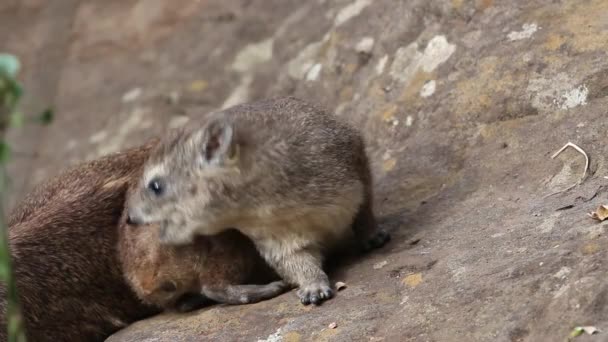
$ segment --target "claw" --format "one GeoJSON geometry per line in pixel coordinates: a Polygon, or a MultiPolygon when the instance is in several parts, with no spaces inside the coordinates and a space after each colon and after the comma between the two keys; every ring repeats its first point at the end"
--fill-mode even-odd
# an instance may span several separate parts
{"type": "Polygon", "coordinates": [[[309,297],[305,296],[304,296],[300,298],[302,304],[304,305],[308,305],[310,304],[310,300],[309,297]]]}
{"type": "Polygon", "coordinates": [[[332,289],[327,284],[323,283],[318,283],[302,287],[297,293],[298,297],[299,297],[302,304],[307,305],[312,304],[317,305],[321,305],[324,301],[329,299],[333,297],[334,293],[332,289]]]}
{"type": "Polygon", "coordinates": [[[322,293],[321,291],[321,298],[325,299],[329,299],[333,297],[333,291],[330,289],[326,290],[325,289],[322,293]]]}

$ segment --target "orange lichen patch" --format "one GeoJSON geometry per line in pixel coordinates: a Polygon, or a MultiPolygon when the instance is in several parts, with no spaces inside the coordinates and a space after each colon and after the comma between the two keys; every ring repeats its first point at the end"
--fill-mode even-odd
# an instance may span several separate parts
{"type": "Polygon", "coordinates": [[[462,7],[464,0],[452,0],[451,3],[453,8],[458,9],[460,9],[462,7]]]}
{"type": "MultiPolygon", "coordinates": [[[[593,0],[581,2],[580,0],[569,0],[558,6],[546,6],[528,14],[529,19],[539,22],[541,26],[549,32],[554,31],[560,31],[566,33],[567,41],[568,45],[578,52],[604,51],[605,47],[605,42],[608,41],[608,32],[605,28],[605,15],[608,11],[608,2],[604,0],[593,0]],[[559,17],[559,21],[554,19],[559,17]]],[[[549,38],[549,39],[558,39],[548,45],[555,47],[561,38],[549,38]]]]}
{"type": "Polygon", "coordinates": [[[348,63],[344,68],[345,71],[350,75],[354,73],[358,67],[358,64],[354,63],[348,63]]]}
{"type": "Polygon", "coordinates": [[[352,86],[346,86],[340,90],[339,99],[340,97],[340,102],[348,102],[352,99],[354,91],[352,86]]]}
{"type": "Polygon", "coordinates": [[[512,93],[514,88],[522,83],[526,75],[507,73],[502,73],[499,68],[505,61],[495,56],[491,56],[481,60],[478,67],[477,76],[462,81],[456,84],[456,90],[457,93],[455,110],[457,114],[466,116],[473,115],[489,110],[495,103],[494,98],[506,93],[512,93]]]}
{"type": "Polygon", "coordinates": [[[547,55],[542,57],[543,62],[555,69],[560,68],[565,65],[568,61],[569,57],[565,56],[555,55],[547,55]]]}
{"type": "MultiPolygon", "coordinates": [[[[504,136],[504,132],[509,132],[520,127],[521,127],[521,123],[516,121],[502,121],[504,122],[494,123],[490,125],[486,124],[480,125],[479,132],[480,136],[485,139],[493,140],[498,136],[504,136]]],[[[518,142],[512,142],[512,147],[518,146],[518,142]]]]}
{"type": "Polygon", "coordinates": [[[388,294],[384,292],[379,292],[374,296],[378,303],[392,303],[396,301],[395,297],[388,294]]]}
{"type": "Polygon", "coordinates": [[[381,111],[380,116],[384,122],[389,122],[391,121],[396,117],[394,116],[397,111],[398,107],[396,104],[390,104],[385,108],[381,111]]]}
{"type": "Polygon", "coordinates": [[[492,6],[493,4],[493,0],[477,0],[476,3],[476,8],[483,11],[484,10],[492,6]]]}
{"type": "Polygon", "coordinates": [[[608,40],[608,32],[605,28],[605,13],[608,13],[608,2],[604,0],[596,0],[583,2],[576,0],[571,0],[564,10],[565,20],[561,21],[566,29],[573,33],[573,39],[569,42],[578,52],[597,51],[604,51],[608,40]]]}
{"type": "Polygon", "coordinates": [[[327,58],[327,57],[329,53],[332,49],[335,49],[335,47],[341,39],[340,35],[337,32],[333,31],[329,34],[329,38],[323,42],[319,49],[318,56],[320,57],[327,58]]]}
{"type": "Polygon", "coordinates": [[[598,243],[594,242],[587,244],[582,248],[582,253],[586,255],[593,254],[599,251],[600,249],[600,247],[598,243]]]}
{"type": "Polygon", "coordinates": [[[477,77],[464,80],[456,84],[456,89],[459,95],[457,97],[456,110],[459,114],[463,114],[473,112],[478,112],[487,109],[492,103],[490,96],[491,93],[488,89],[496,76],[496,71],[499,61],[498,57],[492,56],[481,59],[479,65],[477,77]]]}
{"type": "Polygon", "coordinates": [[[543,46],[545,49],[554,51],[559,49],[566,41],[566,39],[563,35],[555,34],[550,34],[543,46]]]}
{"type": "Polygon", "coordinates": [[[191,82],[188,87],[188,90],[192,92],[203,92],[208,86],[208,82],[207,82],[204,80],[198,80],[191,82]]]}
{"type": "Polygon", "coordinates": [[[382,165],[384,170],[385,171],[387,172],[393,170],[395,167],[397,162],[395,158],[390,158],[386,160],[385,160],[382,165]]]}
{"type": "Polygon", "coordinates": [[[409,275],[404,278],[402,282],[406,285],[412,288],[414,288],[418,286],[422,281],[423,280],[422,275],[421,273],[415,273],[409,275]]]}
{"type": "Polygon", "coordinates": [[[285,342],[299,342],[303,339],[302,338],[301,334],[295,331],[291,331],[284,334],[282,335],[283,339],[281,339],[285,342]]]}

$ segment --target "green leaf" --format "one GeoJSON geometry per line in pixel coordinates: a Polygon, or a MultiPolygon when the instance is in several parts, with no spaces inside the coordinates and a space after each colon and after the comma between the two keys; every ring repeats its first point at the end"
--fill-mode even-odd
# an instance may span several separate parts
{"type": "Polygon", "coordinates": [[[18,84],[15,80],[11,80],[13,81],[11,85],[14,96],[18,99],[23,95],[23,90],[19,83],[18,84]]]}
{"type": "Polygon", "coordinates": [[[14,79],[12,78],[6,78],[7,86],[6,91],[16,98],[17,101],[23,94],[23,90],[19,83],[14,79]]]}
{"type": "Polygon", "coordinates": [[[10,124],[12,127],[19,128],[23,127],[24,123],[24,116],[21,112],[17,111],[16,111],[14,112],[13,112],[10,118],[10,124]]]}
{"type": "Polygon", "coordinates": [[[6,142],[2,141],[0,143],[0,164],[3,164],[7,162],[10,157],[10,148],[8,144],[6,142]]]}
{"type": "Polygon", "coordinates": [[[52,109],[50,108],[49,108],[39,115],[38,120],[41,124],[46,125],[50,124],[53,121],[54,117],[54,113],[52,109]]]}
{"type": "Polygon", "coordinates": [[[23,91],[21,87],[16,80],[13,79],[2,74],[0,69],[0,86],[2,86],[0,89],[0,105],[2,105],[9,109],[13,108],[22,95],[23,91]]]}
{"type": "Polygon", "coordinates": [[[570,339],[577,337],[583,334],[584,333],[584,329],[581,327],[575,327],[571,332],[569,336],[570,339]]]}
{"type": "Polygon", "coordinates": [[[19,71],[21,66],[19,61],[17,57],[13,55],[4,53],[0,53],[0,72],[2,72],[13,78],[17,75],[19,71]]]}
{"type": "Polygon", "coordinates": [[[1,263],[0,264],[0,279],[5,282],[8,280],[9,274],[9,269],[7,264],[3,262],[1,263]]]}

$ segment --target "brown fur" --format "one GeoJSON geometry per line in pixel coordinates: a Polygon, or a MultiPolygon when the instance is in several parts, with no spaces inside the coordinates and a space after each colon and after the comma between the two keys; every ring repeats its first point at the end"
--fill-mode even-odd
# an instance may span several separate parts
{"type": "Polygon", "coordinates": [[[234,226],[252,239],[264,258],[287,282],[300,287],[298,294],[302,302],[318,304],[333,295],[328,278],[322,269],[323,255],[348,240],[353,233],[364,248],[381,247],[391,236],[378,229],[373,211],[372,177],[361,133],[335,116],[298,99],[290,97],[262,101],[240,105],[212,114],[200,125],[194,125],[180,133],[168,135],[152,153],[144,168],[138,187],[129,197],[128,207],[131,220],[141,224],[160,223],[160,240],[168,244],[187,244],[197,235],[214,235],[234,226]]]}
{"type": "Polygon", "coordinates": [[[159,227],[151,227],[126,225],[124,216],[119,233],[119,251],[126,279],[137,294],[145,303],[179,311],[189,311],[209,299],[222,303],[233,304],[243,304],[256,302],[273,297],[285,291],[288,287],[285,283],[278,281],[266,285],[269,280],[277,279],[275,273],[264,263],[252,242],[236,230],[230,230],[213,237],[200,237],[191,244],[178,246],[161,245],[158,237],[159,227]],[[264,283],[264,285],[252,285],[255,283],[264,283]]]}
{"type": "MultiPolygon", "coordinates": [[[[151,148],[157,144],[155,140],[143,146],[107,156],[95,161],[81,164],[44,183],[27,196],[13,211],[9,219],[9,242],[14,263],[18,290],[24,314],[27,335],[30,341],[101,341],[117,330],[133,322],[161,311],[158,305],[173,305],[175,301],[159,301],[152,297],[159,282],[171,281],[180,284],[196,284],[199,293],[208,293],[210,298],[229,302],[254,301],[271,297],[283,291],[285,287],[280,283],[254,287],[224,285],[247,280],[250,273],[265,272],[260,267],[261,261],[251,243],[240,234],[228,233],[221,237],[199,240],[196,248],[161,248],[149,239],[146,244],[137,241],[153,230],[132,230],[119,220],[123,216],[125,197],[132,179],[136,179],[151,148]],[[132,288],[128,284],[142,284],[132,288]]],[[[6,288],[0,284],[0,318],[5,328],[6,301],[6,288]]],[[[197,301],[185,301],[183,309],[196,308],[197,301]]],[[[6,328],[0,330],[0,341],[6,341],[6,328]]],[[[182,288],[190,290],[186,285],[174,291],[175,296],[182,288]]]]}
{"type": "MultiPolygon", "coordinates": [[[[9,242],[14,265],[18,291],[23,309],[28,340],[33,341],[100,341],[115,331],[138,319],[152,315],[160,310],[141,303],[124,280],[116,248],[118,241],[118,225],[123,209],[127,183],[116,180],[132,177],[141,167],[152,144],[143,147],[112,155],[75,167],[48,181],[29,194],[11,214],[9,220],[9,242]]],[[[4,322],[6,308],[5,286],[1,286],[0,313],[4,322]]],[[[6,331],[4,327],[0,332],[0,340],[6,341],[6,331]]]]}

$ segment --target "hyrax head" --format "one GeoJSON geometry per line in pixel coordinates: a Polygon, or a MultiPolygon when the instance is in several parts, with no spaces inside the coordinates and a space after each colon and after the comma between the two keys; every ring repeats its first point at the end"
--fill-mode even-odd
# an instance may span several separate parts
{"type": "Polygon", "coordinates": [[[190,275],[193,279],[179,279],[175,277],[175,269],[179,269],[179,264],[171,263],[170,261],[162,260],[160,265],[167,265],[162,271],[157,268],[145,268],[146,265],[142,265],[134,271],[136,273],[132,277],[136,283],[132,285],[141,300],[149,304],[165,308],[174,306],[181,296],[185,295],[191,290],[195,288],[193,284],[195,281],[196,273],[191,272],[185,273],[190,275]],[[170,273],[163,272],[168,270],[170,273]]]}
{"type": "Polygon", "coordinates": [[[158,223],[160,227],[160,241],[169,244],[189,244],[197,234],[212,235],[230,227],[222,227],[222,217],[228,217],[236,207],[232,189],[238,181],[242,165],[240,155],[242,145],[237,138],[233,122],[221,114],[212,115],[203,126],[193,130],[176,132],[162,141],[146,162],[139,183],[128,199],[128,220],[135,225],[158,223]]]}
{"type": "Polygon", "coordinates": [[[163,308],[173,307],[181,297],[189,293],[194,293],[200,290],[199,272],[202,265],[201,257],[208,249],[205,243],[197,242],[191,245],[179,246],[162,246],[158,238],[159,230],[157,225],[142,226],[122,225],[122,251],[121,256],[123,264],[123,270],[132,288],[143,302],[163,308]]]}

